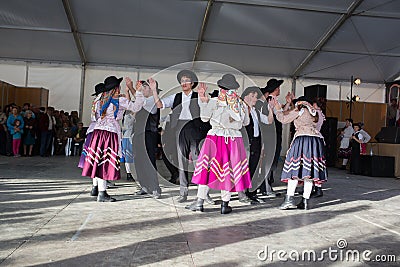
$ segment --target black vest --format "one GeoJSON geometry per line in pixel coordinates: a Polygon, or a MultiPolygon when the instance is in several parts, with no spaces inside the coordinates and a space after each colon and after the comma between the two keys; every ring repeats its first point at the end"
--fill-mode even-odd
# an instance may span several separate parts
{"type": "Polygon", "coordinates": [[[143,108],[138,112],[136,113],[135,118],[135,125],[134,129],[136,134],[144,133],[145,131],[158,132],[158,127],[160,120],[160,109],[157,109],[157,112],[154,114],[152,114],[143,108]]]}
{"type": "MultiPolygon", "coordinates": [[[[192,121],[197,127],[201,127],[200,112],[200,108],[198,104],[198,93],[196,92],[192,92],[192,94],[189,106],[190,112],[192,117],[192,121]]],[[[182,96],[183,92],[181,92],[176,94],[174,100],[172,108],[171,121],[171,128],[175,128],[177,125],[179,118],[180,115],[182,111],[182,96]]]]}
{"type": "MultiPolygon", "coordinates": [[[[255,137],[254,136],[254,121],[252,117],[251,113],[249,114],[250,120],[250,121],[249,125],[245,126],[247,134],[250,140],[251,139],[255,138],[255,137]]],[[[259,131],[259,136],[257,137],[256,138],[261,138],[260,117],[258,110],[256,110],[258,122],[259,123],[258,127],[259,131]]]]}

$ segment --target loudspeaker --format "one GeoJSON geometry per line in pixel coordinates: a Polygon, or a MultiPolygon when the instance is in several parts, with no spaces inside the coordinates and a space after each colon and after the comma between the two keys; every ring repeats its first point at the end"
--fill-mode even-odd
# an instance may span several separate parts
{"type": "Polygon", "coordinates": [[[380,143],[388,143],[399,144],[400,142],[400,127],[382,127],[380,132],[375,136],[375,139],[380,143]]]}
{"type": "Polygon", "coordinates": [[[338,118],[331,117],[327,117],[323,124],[321,128],[321,134],[323,135],[325,142],[325,151],[326,165],[329,166],[335,166],[336,161],[337,157],[337,130],[338,118]]]}
{"type": "Polygon", "coordinates": [[[361,171],[362,174],[367,176],[380,177],[394,177],[394,173],[395,159],[394,157],[384,156],[372,155],[374,156],[366,155],[361,155],[360,165],[361,171]]]}
{"type": "Polygon", "coordinates": [[[327,94],[327,85],[315,84],[317,85],[312,85],[305,87],[304,88],[304,96],[305,96],[313,100],[316,98],[326,98],[327,94]]]}

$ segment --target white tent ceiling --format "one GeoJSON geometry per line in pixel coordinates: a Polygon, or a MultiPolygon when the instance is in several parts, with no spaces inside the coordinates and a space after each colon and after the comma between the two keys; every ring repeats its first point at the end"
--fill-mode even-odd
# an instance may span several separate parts
{"type": "Polygon", "coordinates": [[[214,61],[230,65],[248,74],[339,80],[349,80],[351,75],[362,77],[365,82],[380,83],[397,78],[400,74],[400,0],[338,0],[332,1],[306,0],[176,0],[13,0],[0,2],[0,58],[14,60],[56,62],[91,65],[106,65],[161,68],[193,60],[214,61]]]}

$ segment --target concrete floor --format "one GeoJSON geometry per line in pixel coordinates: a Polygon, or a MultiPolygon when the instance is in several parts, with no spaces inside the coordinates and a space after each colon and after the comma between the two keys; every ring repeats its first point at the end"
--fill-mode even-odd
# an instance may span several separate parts
{"type": "MultiPolygon", "coordinates": [[[[0,157],[0,234],[0,265],[7,266],[179,266],[281,266],[311,265],[316,266],[392,266],[400,263],[400,179],[354,176],[337,169],[329,169],[329,182],[324,185],[324,197],[313,200],[313,209],[306,211],[295,210],[283,211],[277,208],[282,201],[282,197],[269,199],[263,204],[253,206],[242,204],[235,200],[231,201],[233,212],[227,215],[219,215],[219,206],[206,205],[204,213],[192,212],[184,209],[184,205],[175,203],[173,198],[179,191],[177,187],[164,182],[162,199],[157,200],[147,197],[139,197],[132,195],[138,188],[124,179],[118,182],[116,187],[107,191],[119,200],[114,203],[97,203],[89,194],[91,183],[90,179],[80,176],[80,170],[76,166],[79,157],[23,158],[0,157]],[[351,253],[354,249],[368,258],[397,256],[397,262],[382,263],[361,261],[352,261],[351,253]],[[314,250],[318,259],[314,261],[305,260],[301,260],[304,250],[314,250]],[[347,246],[340,250],[337,243],[341,239],[339,246],[347,242],[347,246]],[[281,258],[289,260],[285,263],[277,258],[279,249],[281,258]],[[296,250],[299,255],[300,260],[296,260],[296,250]],[[268,259],[264,252],[268,248],[268,259]],[[321,257],[322,250],[328,251],[321,257]]],[[[284,194],[286,185],[280,183],[276,189],[284,194]]],[[[194,198],[196,187],[192,186],[190,201],[194,198]]],[[[216,199],[220,196],[216,192],[211,195],[216,199]]]]}

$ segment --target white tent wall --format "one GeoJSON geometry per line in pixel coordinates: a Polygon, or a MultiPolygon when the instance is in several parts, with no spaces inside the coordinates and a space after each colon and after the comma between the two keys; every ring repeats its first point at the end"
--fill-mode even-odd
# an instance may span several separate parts
{"type": "Polygon", "coordinates": [[[80,92],[81,84],[82,67],[75,65],[71,65],[67,66],[61,65],[32,64],[28,66],[28,78],[27,87],[41,87],[49,89],[49,105],[59,110],[72,111],[79,111],[80,92]]]}
{"type": "Polygon", "coordinates": [[[22,62],[0,61],[0,80],[17,86],[25,86],[26,78],[26,72],[27,64],[23,62],[22,62]]]}
{"type": "Polygon", "coordinates": [[[60,110],[62,109],[69,112],[73,110],[79,110],[80,89],[82,71],[80,66],[74,65],[48,64],[32,63],[12,62],[4,61],[0,63],[0,80],[4,81],[17,86],[40,87],[49,89],[49,106],[52,106],[60,110]]]}

